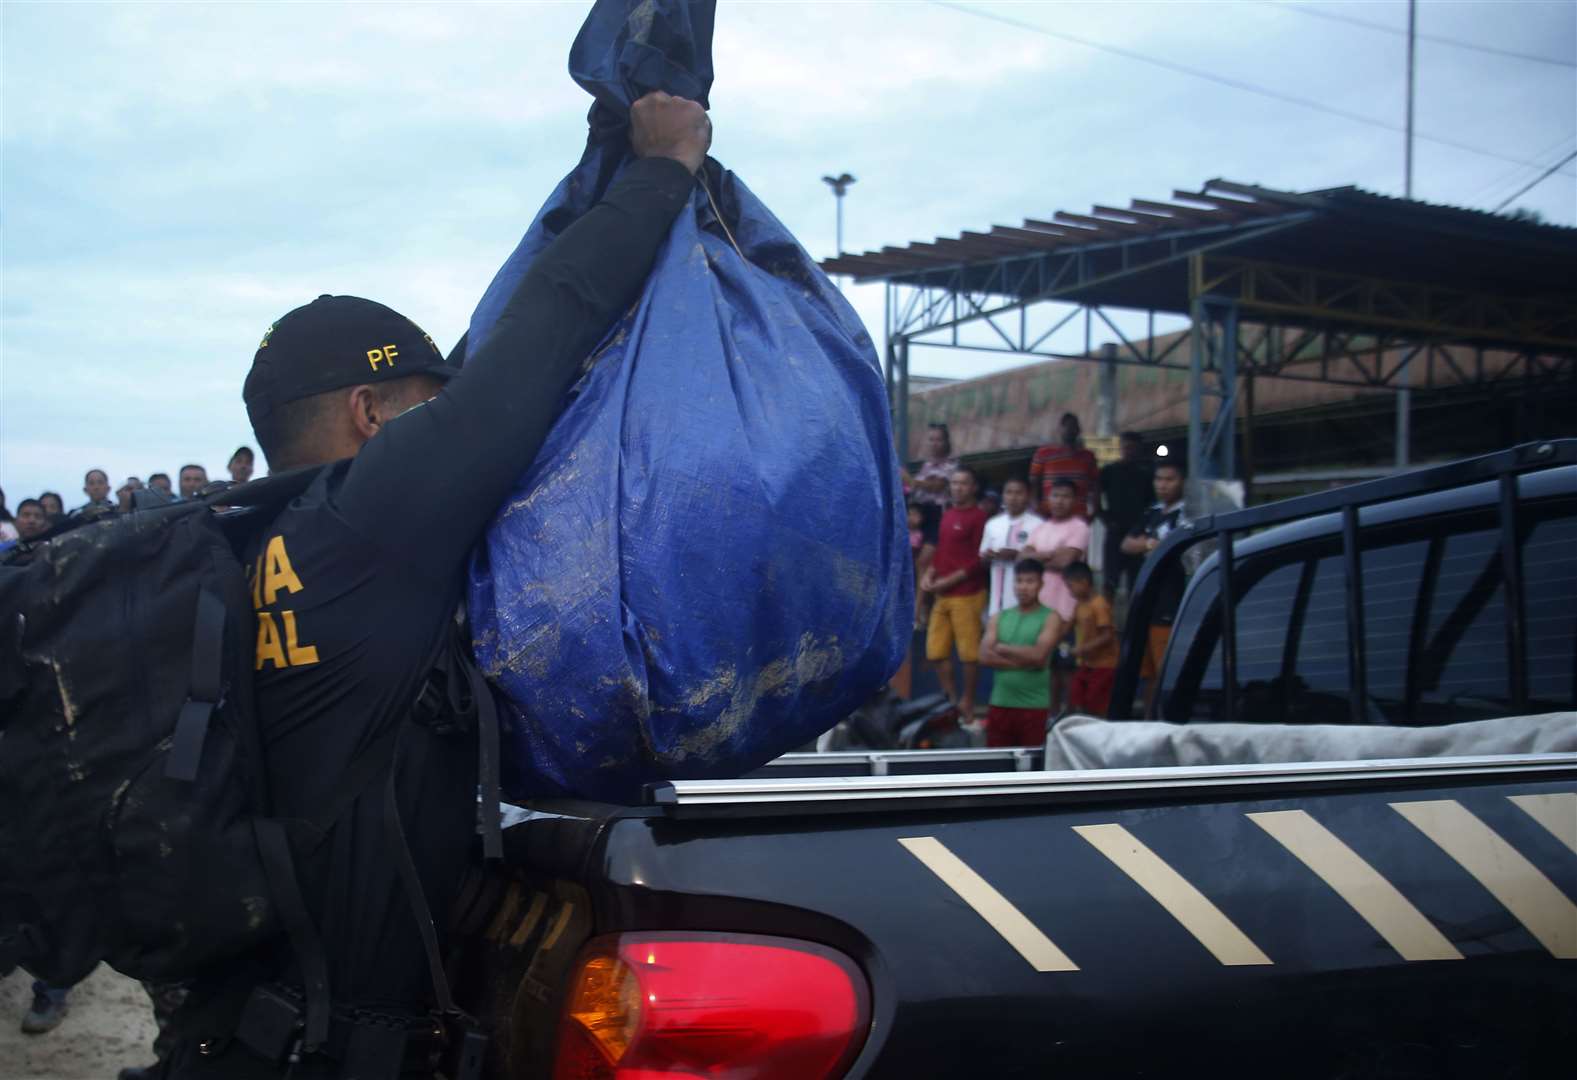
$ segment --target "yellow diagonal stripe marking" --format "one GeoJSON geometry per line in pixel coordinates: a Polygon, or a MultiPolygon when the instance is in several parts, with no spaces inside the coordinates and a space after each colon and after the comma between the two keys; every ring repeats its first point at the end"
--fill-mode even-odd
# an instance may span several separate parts
{"type": "Polygon", "coordinates": [[[1512,796],[1508,799],[1555,836],[1577,855],[1577,793],[1553,793],[1551,794],[1512,796]]]}
{"type": "Polygon", "coordinates": [[[1523,855],[1454,799],[1389,804],[1466,870],[1504,906],[1558,959],[1577,959],[1577,906],[1523,855]]]}
{"type": "Polygon", "coordinates": [[[547,895],[541,892],[536,892],[525,916],[510,938],[508,944],[515,947],[524,945],[544,913],[547,903],[547,895]]]}
{"type": "Polygon", "coordinates": [[[1268,965],[1273,963],[1236,925],[1196,888],[1121,825],[1105,824],[1073,827],[1075,831],[1137,883],[1224,965],[1268,965]]]}
{"type": "Polygon", "coordinates": [[[1245,815],[1309,868],[1359,914],[1404,960],[1461,960],[1461,952],[1381,874],[1329,830],[1303,810],[1250,813],[1245,815]]]}
{"type": "Polygon", "coordinates": [[[564,901],[563,906],[556,920],[545,936],[540,947],[541,952],[551,951],[556,945],[569,924],[575,905],[570,901],[564,901]]]}
{"type": "Polygon", "coordinates": [[[1020,911],[983,878],[934,836],[899,838],[899,843],[923,864],[966,903],[1038,972],[1079,971],[1077,965],[1064,953],[1020,911]]]}
{"type": "Polygon", "coordinates": [[[518,883],[511,883],[507,891],[506,896],[495,917],[484,936],[487,941],[499,942],[505,928],[513,918],[518,908],[521,896],[521,891],[518,883]]]}

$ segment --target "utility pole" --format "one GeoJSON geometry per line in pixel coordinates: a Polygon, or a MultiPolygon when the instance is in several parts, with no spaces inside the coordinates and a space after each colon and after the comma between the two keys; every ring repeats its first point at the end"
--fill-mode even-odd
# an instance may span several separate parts
{"type": "Polygon", "coordinates": [[[840,256],[844,253],[843,238],[843,200],[849,186],[856,182],[856,178],[845,172],[836,177],[830,176],[825,176],[821,179],[830,186],[835,197],[836,207],[836,255],[840,256]]]}
{"type": "Polygon", "coordinates": [[[1413,192],[1413,160],[1416,38],[1416,0],[1409,0],[1408,8],[1407,57],[1406,70],[1407,74],[1405,130],[1405,159],[1404,196],[1411,199],[1413,192]]]}
{"type": "MultiPolygon", "coordinates": [[[[1408,7],[1404,173],[1404,196],[1409,199],[1413,198],[1413,175],[1416,27],[1416,0],[1409,0],[1408,7]]],[[[1398,468],[1407,466],[1410,461],[1411,360],[1419,354],[1415,349],[1398,375],[1399,388],[1397,392],[1396,413],[1395,463],[1398,468]]]]}

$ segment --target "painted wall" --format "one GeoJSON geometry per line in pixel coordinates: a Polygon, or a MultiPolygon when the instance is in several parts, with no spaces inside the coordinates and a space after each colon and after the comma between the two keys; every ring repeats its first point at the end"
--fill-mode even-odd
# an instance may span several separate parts
{"type": "MultiPolygon", "coordinates": [[[[1060,416],[1069,410],[1079,416],[1087,435],[1095,432],[1098,413],[1099,362],[1072,359],[1054,360],[912,393],[910,397],[909,458],[919,459],[928,422],[948,423],[954,452],[964,454],[1032,447],[1054,441],[1060,416]]],[[[1119,365],[1118,374],[1117,431],[1181,427],[1188,423],[1188,372],[1184,370],[1119,365]]],[[[1382,395],[1390,397],[1389,391],[1260,376],[1255,383],[1255,416],[1259,416],[1382,395]]],[[[1496,368],[1510,361],[1506,354],[1486,354],[1486,368],[1496,368]]],[[[1331,363],[1332,373],[1353,367],[1349,360],[1331,363]]],[[[1212,419],[1215,402],[1207,397],[1205,420],[1212,419]]],[[[1471,350],[1460,351],[1464,371],[1471,361],[1471,350]]],[[[1173,338],[1157,338],[1158,351],[1173,338]]],[[[1174,355],[1186,356],[1186,342],[1174,355]]]]}

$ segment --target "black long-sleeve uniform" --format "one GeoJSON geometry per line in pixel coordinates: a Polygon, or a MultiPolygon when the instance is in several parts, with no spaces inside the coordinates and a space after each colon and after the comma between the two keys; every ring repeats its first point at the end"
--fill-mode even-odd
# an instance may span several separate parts
{"type": "MultiPolygon", "coordinates": [[[[633,161],[602,201],[546,248],[520,283],[492,333],[436,398],[390,421],[350,460],[333,467],[274,521],[252,555],[253,597],[258,613],[257,696],[277,817],[311,820],[333,801],[343,777],[317,762],[343,763],[395,724],[405,723],[428,657],[457,608],[467,557],[510,489],[538,452],[589,351],[637,294],[674,219],[688,199],[694,179],[673,159],[633,161]]],[[[383,786],[375,783],[302,861],[309,908],[323,934],[334,1001],[393,1011],[421,1011],[431,1000],[425,953],[390,857],[381,808],[383,786]]],[[[396,776],[401,818],[432,909],[441,923],[475,834],[475,738],[440,738],[423,732],[402,735],[396,776]]],[[[235,1046],[219,1060],[179,1054],[172,1076],[243,1076],[258,1068],[235,1046]]],[[[188,1026],[186,1044],[211,1034],[188,1026]]]]}

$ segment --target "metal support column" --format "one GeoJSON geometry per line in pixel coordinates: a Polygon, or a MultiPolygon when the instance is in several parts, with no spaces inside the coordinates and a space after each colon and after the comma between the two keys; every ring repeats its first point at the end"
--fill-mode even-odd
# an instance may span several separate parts
{"type": "Polygon", "coordinates": [[[1411,395],[1412,367],[1409,362],[1398,372],[1397,379],[1399,389],[1396,395],[1395,412],[1395,465],[1399,469],[1409,466],[1410,462],[1411,432],[1411,395]]]}
{"type": "Polygon", "coordinates": [[[896,435],[899,459],[906,465],[910,459],[909,440],[910,403],[909,386],[909,340],[905,337],[898,337],[895,358],[897,369],[897,416],[896,435]]]}
{"type": "Polygon", "coordinates": [[[1101,365],[1099,372],[1096,435],[1104,437],[1109,437],[1117,434],[1118,375],[1117,364],[1117,344],[1106,343],[1101,346],[1101,365]]]}
{"type": "Polygon", "coordinates": [[[1188,474],[1191,481],[1203,476],[1204,460],[1203,387],[1206,367],[1205,356],[1206,351],[1207,317],[1204,302],[1196,296],[1190,304],[1191,325],[1190,330],[1190,376],[1188,386],[1188,474]]]}
{"type": "Polygon", "coordinates": [[[895,297],[893,286],[889,281],[884,287],[883,368],[885,387],[889,407],[890,423],[896,433],[898,402],[896,391],[896,377],[895,344],[893,338],[893,308],[895,297]]]}
{"type": "Polygon", "coordinates": [[[1256,466],[1255,447],[1255,380],[1254,373],[1251,369],[1244,374],[1244,415],[1242,477],[1244,488],[1244,505],[1251,505],[1256,466]]]}
{"type": "Polygon", "coordinates": [[[1197,296],[1191,306],[1193,314],[1192,357],[1189,406],[1189,470],[1191,480],[1230,479],[1236,476],[1235,416],[1237,408],[1238,309],[1236,303],[1197,296]],[[1207,429],[1204,420],[1204,397],[1208,393],[1217,398],[1215,414],[1207,429]],[[1214,390],[1207,389],[1213,376],[1214,390]]]}
{"type": "Polygon", "coordinates": [[[1236,371],[1239,347],[1238,334],[1238,309],[1236,304],[1230,304],[1226,309],[1222,325],[1217,361],[1218,383],[1220,398],[1210,437],[1215,460],[1218,464],[1217,478],[1232,479],[1237,476],[1236,432],[1236,418],[1238,399],[1236,371]]]}

